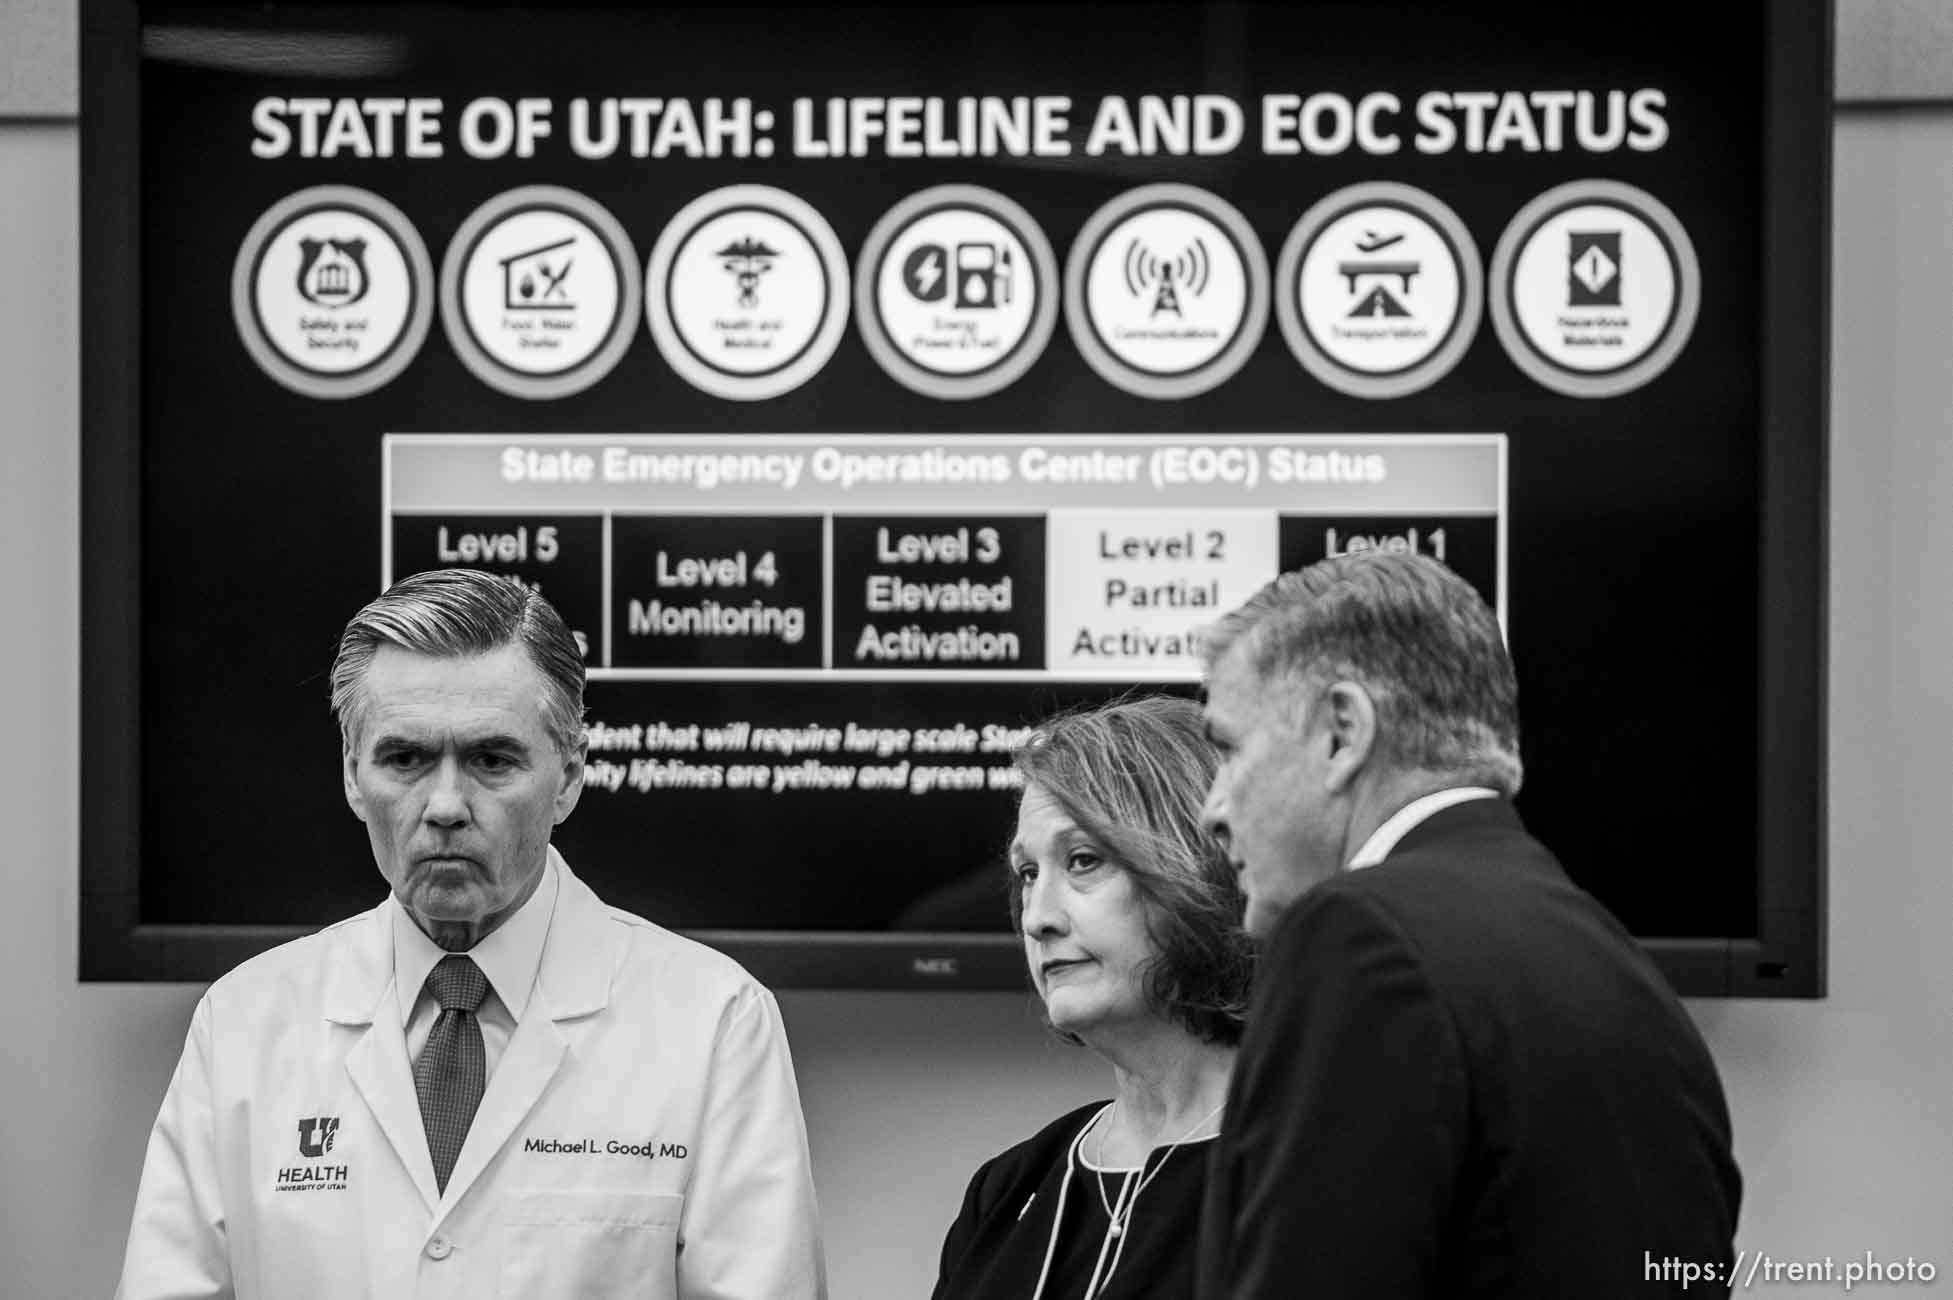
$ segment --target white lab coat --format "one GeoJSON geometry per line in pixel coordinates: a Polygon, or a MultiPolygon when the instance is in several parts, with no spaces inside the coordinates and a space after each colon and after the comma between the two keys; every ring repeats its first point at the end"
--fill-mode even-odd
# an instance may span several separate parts
{"type": "Polygon", "coordinates": [[[654,1297],[660,1300],[814,1300],[826,1293],[804,1124],[783,1029],[773,997],[727,957],[602,903],[551,851],[562,882],[534,991],[491,1079],[444,1194],[437,1193],[394,992],[390,924],[380,908],[251,959],[212,986],[196,1008],[182,1057],[150,1139],[118,1294],[121,1300],[466,1297],[654,1297]]]}

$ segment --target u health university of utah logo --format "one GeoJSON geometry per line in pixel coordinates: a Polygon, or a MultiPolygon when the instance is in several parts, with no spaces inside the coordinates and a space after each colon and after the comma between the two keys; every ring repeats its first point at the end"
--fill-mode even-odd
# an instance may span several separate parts
{"type": "Polygon", "coordinates": [[[299,1134],[298,1148],[301,1156],[310,1159],[320,1158],[331,1150],[335,1141],[340,1122],[337,1117],[318,1117],[299,1120],[298,1124],[299,1134]]]}
{"type": "MultiPolygon", "coordinates": [[[[274,1188],[280,1191],[343,1190],[348,1186],[349,1168],[346,1164],[309,1163],[282,1167],[276,1171],[274,1188]]],[[[319,1161],[333,1150],[339,1133],[340,1121],[339,1117],[323,1116],[297,1120],[297,1152],[304,1161],[319,1161]]]]}

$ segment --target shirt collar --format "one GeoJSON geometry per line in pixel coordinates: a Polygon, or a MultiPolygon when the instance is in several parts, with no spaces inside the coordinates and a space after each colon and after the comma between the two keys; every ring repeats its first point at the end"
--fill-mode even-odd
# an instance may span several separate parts
{"type": "MultiPolygon", "coordinates": [[[[559,889],[558,869],[552,856],[534,893],[503,924],[467,952],[487,978],[492,990],[515,1021],[520,1021],[534,986],[559,889]]],[[[395,983],[402,1025],[407,1024],[429,974],[442,957],[450,955],[426,935],[398,899],[390,895],[395,983]]]]}
{"type": "Polygon", "coordinates": [[[1498,792],[1492,788],[1469,786],[1449,788],[1420,797],[1400,809],[1377,828],[1348,863],[1345,870],[1353,871],[1376,865],[1385,859],[1405,834],[1431,816],[1446,808],[1476,799],[1497,797],[1498,792]]]}

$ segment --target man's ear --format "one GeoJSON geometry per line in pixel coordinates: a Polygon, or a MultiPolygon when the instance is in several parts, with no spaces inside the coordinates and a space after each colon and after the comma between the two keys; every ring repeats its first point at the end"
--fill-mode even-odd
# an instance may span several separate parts
{"type": "Polygon", "coordinates": [[[579,801],[585,775],[588,743],[586,737],[581,736],[563,759],[562,782],[554,801],[554,824],[560,824],[569,816],[579,801]]]}
{"type": "Polygon", "coordinates": [[[367,819],[367,813],[363,797],[357,782],[358,754],[350,745],[342,745],[342,777],[345,798],[352,811],[364,823],[367,819]]]}
{"type": "Polygon", "coordinates": [[[1318,725],[1326,734],[1328,769],[1324,787],[1331,793],[1345,793],[1368,762],[1377,743],[1377,715],[1374,701],[1365,687],[1358,683],[1346,680],[1334,683],[1325,690],[1317,705],[1318,725]]]}

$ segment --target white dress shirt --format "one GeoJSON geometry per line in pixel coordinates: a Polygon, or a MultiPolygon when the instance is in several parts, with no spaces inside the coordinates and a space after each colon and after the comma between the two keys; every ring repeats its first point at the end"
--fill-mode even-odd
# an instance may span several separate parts
{"type": "MultiPolygon", "coordinates": [[[[545,864],[543,876],[534,893],[517,911],[467,953],[487,977],[490,991],[476,1013],[484,1041],[486,1077],[492,1077],[534,988],[558,893],[557,871],[553,861],[545,864]]],[[[449,953],[433,942],[396,897],[389,897],[387,905],[391,908],[395,986],[410,1061],[416,1062],[440,1013],[439,1005],[423,986],[435,965],[449,953]]]]}
{"type": "Polygon", "coordinates": [[[1353,871],[1376,865],[1385,859],[1405,834],[1434,814],[1451,806],[1477,799],[1499,797],[1496,790],[1484,787],[1453,787],[1423,796],[1406,805],[1377,827],[1346,865],[1345,870],[1353,871]]]}

